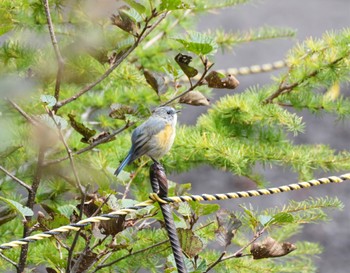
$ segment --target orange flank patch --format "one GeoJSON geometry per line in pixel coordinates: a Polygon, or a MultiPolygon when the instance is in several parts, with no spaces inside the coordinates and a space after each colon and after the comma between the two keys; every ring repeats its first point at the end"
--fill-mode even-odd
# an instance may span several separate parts
{"type": "Polygon", "coordinates": [[[169,124],[168,123],[165,127],[165,129],[158,133],[156,136],[158,138],[159,144],[161,147],[165,147],[169,145],[170,144],[170,140],[173,132],[173,129],[171,125],[169,124]]]}

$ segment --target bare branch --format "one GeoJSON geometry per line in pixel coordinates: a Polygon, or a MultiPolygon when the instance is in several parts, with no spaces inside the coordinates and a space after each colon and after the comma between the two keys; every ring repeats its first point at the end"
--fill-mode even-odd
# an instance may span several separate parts
{"type": "Polygon", "coordinates": [[[142,31],[133,45],[123,54],[115,62],[101,77],[94,82],[89,84],[83,88],[76,94],[71,97],[61,101],[56,104],[53,108],[55,112],[60,108],[65,105],[75,100],[90,90],[105,79],[129,56],[146,37],[155,29],[168,14],[170,12],[166,12],[161,14],[156,22],[155,22],[150,26],[149,27],[148,22],[157,15],[153,15],[149,20],[148,19],[142,31]]]}
{"type": "Polygon", "coordinates": [[[63,71],[64,65],[64,61],[61,54],[55,34],[55,33],[51,17],[49,5],[48,0],[43,0],[48,27],[52,43],[55,53],[58,65],[58,69],[56,78],[55,91],[54,97],[55,97],[57,101],[59,98],[60,87],[63,71]]]}
{"type": "Polygon", "coordinates": [[[24,117],[28,122],[29,122],[34,125],[36,125],[36,121],[20,107],[14,102],[11,100],[9,99],[5,99],[24,117]]]}
{"type": "Polygon", "coordinates": [[[0,257],[4,259],[6,261],[13,265],[16,269],[18,272],[18,265],[13,261],[9,258],[4,255],[0,252],[0,257]]]}
{"type": "Polygon", "coordinates": [[[0,170],[4,172],[4,173],[15,181],[20,185],[27,189],[28,191],[32,191],[32,190],[31,186],[30,186],[15,176],[13,175],[2,166],[0,164],[0,170]]]}

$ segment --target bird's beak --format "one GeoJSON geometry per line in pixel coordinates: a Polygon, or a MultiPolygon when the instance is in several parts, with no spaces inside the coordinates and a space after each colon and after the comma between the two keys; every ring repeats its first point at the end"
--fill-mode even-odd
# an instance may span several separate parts
{"type": "Polygon", "coordinates": [[[182,111],[181,110],[177,110],[174,112],[178,113],[182,111]]]}

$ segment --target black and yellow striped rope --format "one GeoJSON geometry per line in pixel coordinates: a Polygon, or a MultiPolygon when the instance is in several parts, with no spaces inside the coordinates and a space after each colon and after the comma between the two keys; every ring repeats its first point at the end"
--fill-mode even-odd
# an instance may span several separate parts
{"type": "Polygon", "coordinates": [[[217,70],[217,72],[224,74],[228,74],[236,76],[237,75],[247,75],[259,73],[268,72],[286,67],[288,66],[286,62],[282,60],[271,63],[268,63],[260,65],[253,65],[248,67],[230,68],[226,70],[217,70]]]}
{"type": "Polygon", "coordinates": [[[6,249],[9,249],[17,247],[57,235],[71,231],[76,231],[93,223],[97,223],[119,217],[119,215],[126,215],[151,205],[156,202],[165,203],[175,203],[193,201],[210,201],[254,197],[264,195],[268,195],[286,192],[308,188],[325,184],[336,183],[340,183],[346,180],[350,180],[350,173],[349,173],[338,176],[332,176],[325,178],[316,179],[305,182],[301,182],[282,186],[263,189],[218,194],[207,194],[183,196],[166,197],[160,198],[157,194],[153,193],[150,194],[150,199],[146,201],[136,204],[135,206],[129,207],[114,211],[110,213],[92,217],[81,220],[79,222],[60,227],[47,231],[10,242],[6,243],[0,245],[0,252],[6,249]]]}

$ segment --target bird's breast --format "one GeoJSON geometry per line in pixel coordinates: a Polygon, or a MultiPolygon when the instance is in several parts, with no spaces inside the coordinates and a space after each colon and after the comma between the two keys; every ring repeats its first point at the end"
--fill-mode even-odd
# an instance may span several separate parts
{"type": "Polygon", "coordinates": [[[159,145],[162,147],[166,148],[170,145],[171,146],[173,142],[174,138],[174,129],[171,124],[166,124],[164,129],[159,132],[156,136],[158,144],[159,145]]]}

